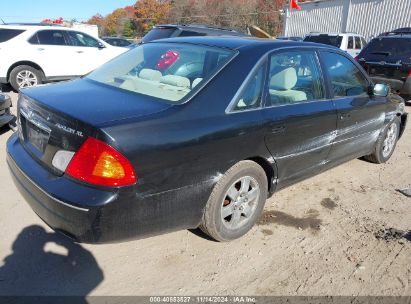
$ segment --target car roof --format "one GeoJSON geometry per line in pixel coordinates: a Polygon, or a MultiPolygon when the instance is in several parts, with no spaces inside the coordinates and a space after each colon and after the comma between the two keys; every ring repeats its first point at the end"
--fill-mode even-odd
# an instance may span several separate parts
{"type": "Polygon", "coordinates": [[[160,24],[162,25],[157,25],[153,28],[171,28],[180,29],[182,30],[186,29],[194,31],[202,32],[206,33],[211,32],[223,32],[232,33],[237,35],[241,35],[248,36],[248,35],[234,29],[226,28],[215,27],[206,25],[198,24],[160,24]]]}
{"type": "Polygon", "coordinates": [[[340,35],[344,35],[359,36],[363,36],[357,33],[349,32],[311,32],[307,34],[307,36],[324,35],[334,35],[332,36],[340,35]]]}
{"type": "Polygon", "coordinates": [[[33,30],[33,31],[49,29],[56,30],[72,30],[74,29],[58,25],[47,25],[29,24],[1,24],[0,27],[0,29],[12,29],[29,30],[33,30]]]}
{"type": "Polygon", "coordinates": [[[195,36],[193,37],[183,37],[169,38],[158,40],[153,41],[148,43],[163,43],[167,42],[176,43],[186,43],[211,46],[231,49],[236,50],[243,48],[250,47],[255,47],[257,46],[263,48],[271,49],[289,47],[296,47],[300,46],[303,47],[322,48],[326,48],[334,50],[339,50],[338,48],[331,46],[323,44],[316,43],[295,41],[289,40],[283,40],[260,38],[253,37],[223,36],[195,36]]]}

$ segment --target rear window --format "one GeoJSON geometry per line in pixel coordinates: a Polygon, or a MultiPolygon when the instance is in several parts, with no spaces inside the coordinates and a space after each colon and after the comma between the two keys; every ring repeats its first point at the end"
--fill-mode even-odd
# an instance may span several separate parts
{"type": "Polygon", "coordinates": [[[408,58],[411,57],[411,38],[375,38],[369,43],[364,51],[368,54],[372,55],[395,56],[403,56],[408,58]]]}
{"type": "Polygon", "coordinates": [[[325,35],[312,35],[308,36],[303,40],[307,42],[312,42],[325,44],[337,47],[339,48],[341,46],[342,38],[344,37],[340,36],[334,35],[329,35],[323,34],[325,35]]]}
{"type": "Polygon", "coordinates": [[[161,99],[167,102],[178,104],[182,103],[199,88],[205,82],[218,72],[235,55],[234,51],[220,48],[186,44],[172,43],[150,43],[141,45],[123,54],[99,68],[86,77],[92,80],[121,89],[161,99]]]}
{"type": "Polygon", "coordinates": [[[13,38],[14,38],[24,32],[24,30],[10,29],[0,29],[0,43],[5,42],[13,38]]]}
{"type": "Polygon", "coordinates": [[[142,42],[145,43],[155,40],[167,38],[171,37],[174,32],[177,29],[175,28],[154,28],[146,34],[142,39],[142,42]]]}

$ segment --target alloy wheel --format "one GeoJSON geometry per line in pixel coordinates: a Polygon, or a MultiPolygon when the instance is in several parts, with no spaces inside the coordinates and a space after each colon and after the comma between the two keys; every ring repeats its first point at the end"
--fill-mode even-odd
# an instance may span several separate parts
{"type": "Polygon", "coordinates": [[[384,157],[385,158],[389,157],[389,156],[394,148],[397,138],[397,125],[396,123],[392,123],[389,127],[387,131],[386,136],[383,143],[383,149],[382,153],[384,157]]]}
{"type": "Polygon", "coordinates": [[[28,70],[21,70],[16,76],[16,81],[19,87],[21,88],[30,87],[34,86],[38,84],[38,80],[36,75],[32,72],[28,70]]]}
{"type": "Polygon", "coordinates": [[[249,222],[256,209],[261,191],[257,181],[253,177],[245,176],[234,182],[228,189],[221,205],[221,217],[224,225],[230,229],[237,229],[249,222]]]}

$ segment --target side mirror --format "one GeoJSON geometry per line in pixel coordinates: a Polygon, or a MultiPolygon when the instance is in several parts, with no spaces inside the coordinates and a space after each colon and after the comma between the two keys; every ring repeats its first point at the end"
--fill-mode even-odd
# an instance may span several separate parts
{"type": "Polygon", "coordinates": [[[384,97],[388,96],[388,95],[390,91],[390,87],[388,85],[384,84],[375,84],[373,88],[373,95],[376,96],[380,96],[384,97]]]}
{"type": "Polygon", "coordinates": [[[98,49],[103,49],[107,47],[103,44],[103,43],[99,42],[98,45],[98,49]]]}

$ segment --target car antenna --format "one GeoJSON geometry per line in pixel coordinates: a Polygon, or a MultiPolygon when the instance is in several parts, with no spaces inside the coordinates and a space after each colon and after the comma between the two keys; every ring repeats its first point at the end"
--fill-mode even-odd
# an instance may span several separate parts
{"type": "Polygon", "coordinates": [[[6,24],[2,18],[0,18],[0,19],[4,25],[6,24]]]}

